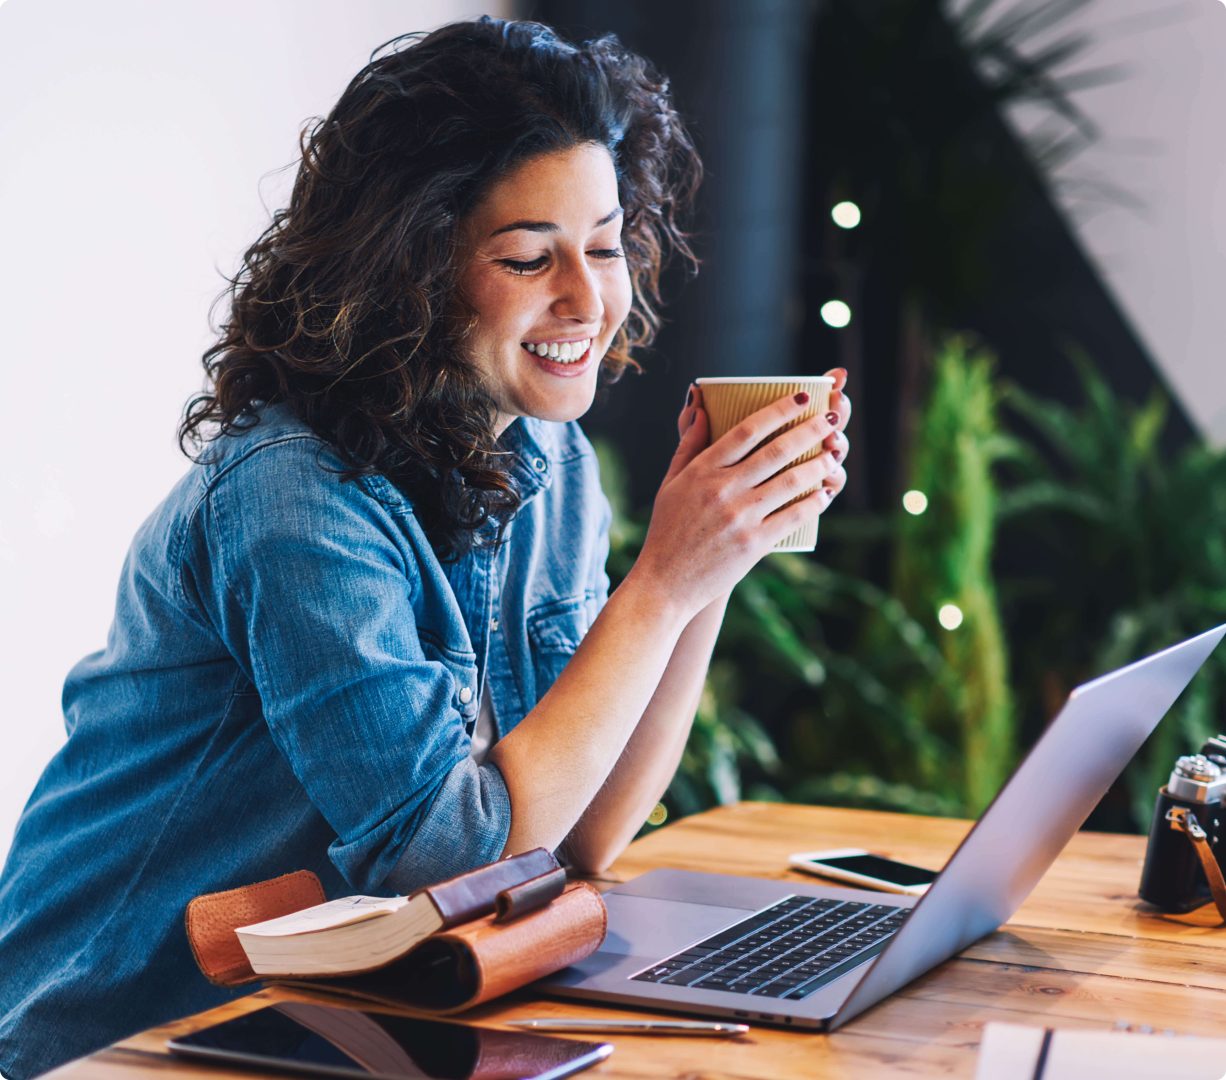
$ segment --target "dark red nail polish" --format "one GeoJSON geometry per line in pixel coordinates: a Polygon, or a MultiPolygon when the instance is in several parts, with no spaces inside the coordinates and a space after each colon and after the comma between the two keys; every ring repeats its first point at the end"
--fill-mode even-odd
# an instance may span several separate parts
{"type": "Polygon", "coordinates": [[[804,405],[808,403],[810,399],[810,396],[808,392],[801,391],[796,394],[794,398],[797,405],[804,405]]]}
{"type": "Polygon", "coordinates": [[[832,411],[826,414],[826,420],[832,425],[837,425],[839,418],[838,413],[832,411]]]}
{"type": "Polygon", "coordinates": [[[836,462],[840,461],[842,456],[842,451],[837,449],[831,449],[831,455],[836,462]]]}

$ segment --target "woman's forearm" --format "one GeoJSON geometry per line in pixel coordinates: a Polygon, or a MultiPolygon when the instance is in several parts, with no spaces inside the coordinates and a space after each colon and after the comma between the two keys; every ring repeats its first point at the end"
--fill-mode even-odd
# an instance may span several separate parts
{"type": "Polygon", "coordinates": [[[555,850],[568,835],[606,781],[659,689],[673,654],[694,613],[652,585],[640,585],[632,571],[610,599],[549,691],[512,731],[494,745],[489,756],[505,780],[511,803],[511,824],[505,851],[511,853],[539,846],[555,850]]]}
{"type": "Polygon", "coordinates": [[[568,837],[566,849],[577,866],[589,872],[604,870],[631,841],[667,788],[679,764],[696,714],[713,650],[728,602],[727,594],[698,613],[681,634],[657,688],[613,770],[568,837]]]}

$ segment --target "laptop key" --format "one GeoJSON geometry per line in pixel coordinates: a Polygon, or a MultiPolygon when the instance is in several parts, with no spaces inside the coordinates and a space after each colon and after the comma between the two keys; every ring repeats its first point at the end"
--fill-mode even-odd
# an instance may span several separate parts
{"type": "Polygon", "coordinates": [[[757,988],[750,992],[755,995],[778,998],[784,997],[793,986],[793,984],[784,984],[776,981],[757,988]]]}

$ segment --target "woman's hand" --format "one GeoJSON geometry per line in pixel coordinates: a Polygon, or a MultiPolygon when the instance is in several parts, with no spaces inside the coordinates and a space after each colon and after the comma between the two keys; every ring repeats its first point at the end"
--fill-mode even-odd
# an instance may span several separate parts
{"type": "Polygon", "coordinates": [[[850,446],[843,431],[850,416],[850,401],[844,393],[846,370],[836,369],[830,373],[835,379],[827,414],[809,419],[763,444],[767,438],[805,413],[809,403],[789,396],[754,413],[709,446],[709,424],[698,387],[694,387],[679,419],[680,443],[656,497],[647,537],[630,577],[681,607],[684,615],[690,616],[729,591],[777,542],[825,510],[846,484],[845,461],[850,446]],[[820,443],[823,451],[809,461],[788,464],[820,443]],[[787,505],[807,490],[807,496],[787,505]]]}

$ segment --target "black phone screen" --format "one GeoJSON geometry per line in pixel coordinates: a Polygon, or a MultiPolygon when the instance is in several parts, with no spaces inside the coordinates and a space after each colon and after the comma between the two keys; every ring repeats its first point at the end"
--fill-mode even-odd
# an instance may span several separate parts
{"type": "Polygon", "coordinates": [[[826,866],[880,879],[903,886],[911,886],[931,883],[937,876],[936,872],[870,854],[814,859],[815,865],[826,866]]]}
{"type": "Polygon", "coordinates": [[[289,1002],[275,1005],[167,1042],[170,1050],[184,1056],[290,1070],[300,1075],[371,1078],[465,1080],[475,1075],[543,1079],[569,1075],[605,1059],[613,1049],[609,1045],[356,1010],[314,1003],[289,1002]]]}

